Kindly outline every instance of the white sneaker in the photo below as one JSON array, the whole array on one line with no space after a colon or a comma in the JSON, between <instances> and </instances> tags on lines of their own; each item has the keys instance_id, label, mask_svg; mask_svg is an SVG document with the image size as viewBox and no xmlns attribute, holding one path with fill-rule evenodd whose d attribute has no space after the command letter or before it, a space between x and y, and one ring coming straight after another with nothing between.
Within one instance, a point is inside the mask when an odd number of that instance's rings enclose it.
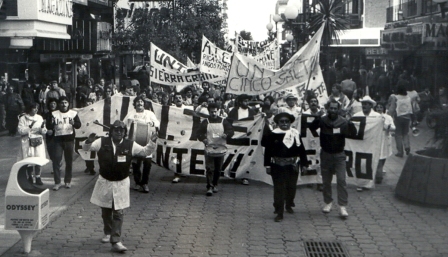
<instances>
[{"instance_id":1,"label":"white sneaker","mask_svg":"<svg viewBox=\"0 0 448 257\"><path fill-rule=\"evenodd\" d=\"M65 187L68 189L71 188L71 184L69 183L65 183Z\"/></svg>"},{"instance_id":2,"label":"white sneaker","mask_svg":"<svg viewBox=\"0 0 448 257\"><path fill-rule=\"evenodd\" d=\"M180 178L179 177L175 177L172 181L172 183L176 183L180 182Z\"/></svg>"},{"instance_id":3,"label":"white sneaker","mask_svg":"<svg viewBox=\"0 0 448 257\"><path fill-rule=\"evenodd\" d=\"M322 210L323 213L329 213L331 210L332 206L332 202L330 203L325 205Z\"/></svg>"},{"instance_id":4,"label":"white sneaker","mask_svg":"<svg viewBox=\"0 0 448 257\"><path fill-rule=\"evenodd\" d=\"M119 252L122 253L128 250L121 242L118 242L112 245L112 249L111 250L115 252Z\"/></svg>"},{"instance_id":5,"label":"white sneaker","mask_svg":"<svg viewBox=\"0 0 448 257\"><path fill-rule=\"evenodd\" d=\"M109 243L110 241L110 235L105 235L101 240L102 243Z\"/></svg>"},{"instance_id":6,"label":"white sneaker","mask_svg":"<svg viewBox=\"0 0 448 257\"><path fill-rule=\"evenodd\" d=\"M62 187L62 183L58 183L60 184L55 184L53 188L54 192L55 191L59 190L60 187Z\"/></svg>"},{"instance_id":7,"label":"white sneaker","mask_svg":"<svg viewBox=\"0 0 448 257\"><path fill-rule=\"evenodd\" d=\"M340 206L340 216L344 218L348 217L349 216L345 206Z\"/></svg>"}]
</instances>

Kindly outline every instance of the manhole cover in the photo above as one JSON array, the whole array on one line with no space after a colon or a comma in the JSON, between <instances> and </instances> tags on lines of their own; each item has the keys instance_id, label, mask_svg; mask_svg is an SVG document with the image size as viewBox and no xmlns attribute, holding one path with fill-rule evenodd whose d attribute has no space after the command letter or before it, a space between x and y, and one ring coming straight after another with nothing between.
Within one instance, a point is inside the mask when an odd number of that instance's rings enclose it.
<instances>
[{"instance_id":1,"label":"manhole cover","mask_svg":"<svg viewBox=\"0 0 448 257\"><path fill-rule=\"evenodd\" d=\"M307 256L310 257L350 257L350 256L344 246L339 242L331 242L309 241L305 241L304 243Z\"/></svg>"}]
</instances>

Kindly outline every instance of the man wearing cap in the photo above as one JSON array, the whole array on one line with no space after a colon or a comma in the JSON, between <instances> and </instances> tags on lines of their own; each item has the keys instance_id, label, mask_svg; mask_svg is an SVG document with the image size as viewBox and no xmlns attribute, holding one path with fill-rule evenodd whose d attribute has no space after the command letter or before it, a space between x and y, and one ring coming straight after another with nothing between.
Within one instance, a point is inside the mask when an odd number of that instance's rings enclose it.
<instances>
[{"instance_id":1,"label":"man wearing cap","mask_svg":"<svg viewBox=\"0 0 448 257\"><path fill-rule=\"evenodd\" d=\"M294 95L291 93L289 93L283 98L286 103L286 106L280 107L277 112L277 113L286 112L292 114L295 118L295 122L290 126L296 129L300 129L300 123L301 109L297 104L298 98Z\"/></svg>"},{"instance_id":2,"label":"man wearing cap","mask_svg":"<svg viewBox=\"0 0 448 257\"><path fill-rule=\"evenodd\" d=\"M321 167L321 171L323 183L323 196L325 204L322 210L325 214L331 211L333 201L331 184L334 174L336 175L337 181L338 204L340 207L340 217L349 217L346 208L348 201L348 197L346 179L346 155L344 150L346 137L356 135L356 128L353 123L338 115L341 107L340 103L334 99L332 99L327 104L327 115L326 115L314 120L309 126L310 129L315 130L320 129L320 139L321 151L320 155Z\"/></svg>"},{"instance_id":3,"label":"man wearing cap","mask_svg":"<svg viewBox=\"0 0 448 257\"><path fill-rule=\"evenodd\" d=\"M149 110L145 110L144 106L145 104L144 99L140 96L136 96L133 101L134 110L130 111L124 119L128 130L130 130L133 123L136 127L138 123L142 124L146 124L150 127L153 127L157 129L160 127L160 123L157 118L153 112ZM132 164L132 168L134 177L135 184L134 189L145 193L149 193L148 181L151 168L152 156L146 156L145 158L137 157ZM140 169L143 162L143 169L141 172Z\"/></svg>"},{"instance_id":4,"label":"man wearing cap","mask_svg":"<svg viewBox=\"0 0 448 257\"><path fill-rule=\"evenodd\" d=\"M368 95L367 95L365 96L359 100L361 102L362 106L362 111L358 112L353 115L353 117L374 117L378 118L380 117L385 121L383 125L383 130L387 130L391 124L390 120L386 122L385 118L379 113L373 110L377 103ZM381 148L383 151L383 145L387 143L386 140L388 139L384 137L381 143ZM357 189L358 192L362 192L364 187L358 186ZM376 174L377 177L383 174ZM383 155L381 152L381 156Z\"/></svg>"},{"instance_id":5,"label":"man wearing cap","mask_svg":"<svg viewBox=\"0 0 448 257\"><path fill-rule=\"evenodd\" d=\"M83 150L98 152L98 160L100 168L100 174L94 188L90 202L101 207L104 226L105 237L100 240L104 243L110 242L112 245L112 251L119 252L124 252L128 250L121 242L121 233L124 213L123 209L130 207L130 189L129 168L131 164L132 157L145 157L150 155L154 150L156 146L157 135L154 133L147 145L143 147L132 141L125 138L127 134L127 130L126 125L121 121L117 120L111 125L109 136L96 139L96 136L93 132L83 144Z\"/></svg>"},{"instance_id":6,"label":"man wearing cap","mask_svg":"<svg viewBox=\"0 0 448 257\"><path fill-rule=\"evenodd\" d=\"M281 112L274 117L274 121L277 125L277 128L273 130L268 134L264 135L260 144L265 147L264 160L264 164L267 174L271 175L274 186L274 205L276 216L274 220L277 222L283 221L284 208L289 213L293 213L292 207L295 206L294 201L296 190L296 186L299 174L299 164L303 169L307 169L308 163L305 149L298 130L291 128L291 124L294 122L295 118L292 114L285 112Z\"/></svg>"}]
</instances>

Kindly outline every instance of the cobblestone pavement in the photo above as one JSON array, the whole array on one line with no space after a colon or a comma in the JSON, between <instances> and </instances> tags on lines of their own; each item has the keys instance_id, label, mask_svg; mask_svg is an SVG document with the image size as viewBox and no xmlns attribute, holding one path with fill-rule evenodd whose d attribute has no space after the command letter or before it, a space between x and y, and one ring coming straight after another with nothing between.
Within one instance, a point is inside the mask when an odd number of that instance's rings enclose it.
<instances>
[{"instance_id":1,"label":"cobblestone pavement","mask_svg":"<svg viewBox=\"0 0 448 257\"><path fill-rule=\"evenodd\" d=\"M349 187L349 218L345 220L340 219L336 207L331 213L326 215L321 212L322 200L321 192L311 188L303 187L298 188L294 215L286 213L283 222L277 223L273 221L272 187L263 183L252 182L250 186L244 186L232 180L222 180L221 191L211 197L205 197L205 180L201 178L187 177L178 184L170 184L171 174L156 167L151 175L150 194L145 194L134 191L131 194L131 208L126 210L123 231L123 243L130 249L125 255L132 256L305 256L303 240L330 241L339 240L348 250L351 256L448 256L448 214L446 209L432 208L411 205L395 198L393 188L385 183L375 189L358 193L353 185ZM102 236L102 224L100 208L89 203L91 187L83 195L42 231L35 236L32 251L28 256L105 256L120 255L110 252L110 244L101 244L99 240ZM1 256L22 256L22 243L19 242Z\"/></svg>"},{"instance_id":2,"label":"cobblestone pavement","mask_svg":"<svg viewBox=\"0 0 448 257\"><path fill-rule=\"evenodd\" d=\"M322 214L321 209L323 204L322 193L313 188L298 186L294 214L285 213L283 222L274 223L273 192L272 187L263 183L252 181L248 187L234 180L224 178L220 182L220 192L210 197L205 196L205 178L193 177L183 177L179 184L171 184L172 173L154 165L150 175L149 194L131 191L131 208L125 210L123 230L123 244L130 249L124 255L129 256L184 256L188 257L211 256L305 256L304 241L338 241L346 248L352 257L363 256L417 256L448 256L448 216L447 209L421 206L409 203L396 198L394 192L395 186L406 158L399 158L392 156L386 161L386 181L372 190L357 192L355 185L349 185L349 200L348 211L350 215L347 219L340 219L336 205L330 214ZM23 254L22 240L14 244L1 256L108 256L123 255L110 251L110 244L103 244L99 241L103 234L100 208L89 203L90 196L93 188L94 180L89 180L69 204L53 218L50 224L34 237L31 254ZM413 139L413 150L426 139L423 131L420 139ZM333 192L337 191L334 185Z\"/></svg>"}]
</instances>

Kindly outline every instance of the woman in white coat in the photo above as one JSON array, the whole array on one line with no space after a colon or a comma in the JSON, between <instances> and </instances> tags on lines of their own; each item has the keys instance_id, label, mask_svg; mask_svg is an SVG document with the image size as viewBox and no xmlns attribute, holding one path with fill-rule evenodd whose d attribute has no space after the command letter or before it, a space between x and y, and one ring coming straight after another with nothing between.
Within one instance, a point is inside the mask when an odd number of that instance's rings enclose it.
<instances>
[{"instance_id":1,"label":"woman in white coat","mask_svg":"<svg viewBox=\"0 0 448 257\"><path fill-rule=\"evenodd\" d=\"M37 114L38 109L37 104L34 103L27 106L25 110L26 113L20 117L18 127L18 131L21 136L21 147L19 152L18 161L29 157L39 157L46 158L44 141L43 136L46 132L45 124L42 116ZM43 185L40 175L41 170L40 166L31 167L33 166L27 168L28 179L30 183L34 183L32 174L34 169L35 180L36 179L35 183L38 185Z\"/></svg>"}]
</instances>

